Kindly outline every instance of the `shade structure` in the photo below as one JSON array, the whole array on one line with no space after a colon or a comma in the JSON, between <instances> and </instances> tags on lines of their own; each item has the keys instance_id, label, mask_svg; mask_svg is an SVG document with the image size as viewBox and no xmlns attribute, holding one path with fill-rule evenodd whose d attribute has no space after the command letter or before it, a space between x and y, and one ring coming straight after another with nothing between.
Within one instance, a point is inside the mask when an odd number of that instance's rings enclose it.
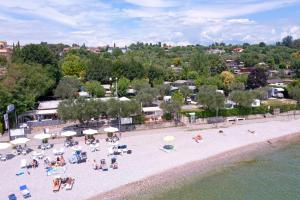
<instances>
[{"instance_id":1,"label":"shade structure","mask_svg":"<svg viewBox=\"0 0 300 200\"><path fill-rule=\"evenodd\" d=\"M61 135L61 136L66 137L71 137L76 135L77 133L74 131L64 131L66 132L62 132Z\"/></svg>"},{"instance_id":2,"label":"shade structure","mask_svg":"<svg viewBox=\"0 0 300 200\"><path fill-rule=\"evenodd\" d=\"M83 133L85 135L93 135L97 133L98 133L98 131L93 129L86 129L88 130L84 130Z\"/></svg>"},{"instance_id":3,"label":"shade structure","mask_svg":"<svg viewBox=\"0 0 300 200\"><path fill-rule=\"evenodd\" d=\"M19 145L27 143L27 142L31 140L27 138L18 138L16 139L11 141L12 144L15 145Z\"/></svg>"},{"instance_id":4,"label":"shade structure","mask_svg":"<svg viewBox=\"0 0 300 200\"><path fill-rule=\"evenodd\" d=\"M42 133L41 134L37 134L33 137L36 139L41 140L48 139L52 136L50 134L46 134Z\"/></svg>"},{"instance_id":5,"label":"shade structure","mask_svg":"<svg viewBox=\"0 0 300 200\"><path fill-rule=\"evenodd\" d=\"M121 101L130 101L130 99L126 97L122 97L118 99Z\"/></svg>"},{"instance_id":6,"label":"shade structure","mask_svg":"<svg viewBox=\"0 0 300 200\"><path fill-rule=\"evenodd\" d=\"M113 133L119 131L119 129L114 127L107 127L109 128L105 128L104 131L106 132Z\"/></svg>"},{"instance_id":7,"label":"shade structure","mask_svg":"<svg viewBox=\"0 0 300 200\"><path fill-rule=\"evenodd\" d=\"M167 136L166 136L162 139L166 142L170 142L176 139L175 138L175 137L171 135Z\"/></svg>"},{"instance_id":8,"label":"shade structure","mask_svg":"<svg viewBox=\"0 0 300 200\"><path fill-rule=\"evenodd\" d=\"M9 143L5 143L7 142L3 143L0 143L0 150L3 150L8 148L12 145Z\"/></svg>"}]
</instances>

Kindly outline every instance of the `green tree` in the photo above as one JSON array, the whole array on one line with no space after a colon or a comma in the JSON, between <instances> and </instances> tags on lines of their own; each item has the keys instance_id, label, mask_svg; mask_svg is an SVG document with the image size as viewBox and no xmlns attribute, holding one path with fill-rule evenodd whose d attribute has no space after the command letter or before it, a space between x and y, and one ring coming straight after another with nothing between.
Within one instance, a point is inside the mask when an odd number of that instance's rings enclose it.
<instances>
[{"instance_id":1,"label":"green tree","mask_svg":"<svg viewBox=\"0 0 300 200\"><path fill-rule=\"evenodd\" d=\"M197 98L199 103L203 105L205 107L210 110L215 110L216 112L216 116L218 116L218 113L219 109L224 108L224 103L225 99L224 94L220 93L215 90L218 89L214 86L202 86L199 88L199 92Z\"/></svg>"},{"instance_id":2,"label":"green tree","mask_svg":"<svg viewBox=\"0 0 300 200\"><path fill-rule=\"evenodd\" d=\"M182 86L178 88L180 89L179 90L185 100L187 97L191 97L189 96L193 93L192 92L188 87L189 86Z\"/></svg>"},{"instance_id":3,"label":"green tree","mask_svg":"<svg viewBox=\"0 0 300 200\"><path fill-rule=\"evenodd\" d=\"M2 67L6 65L7 64L7 60L6 57L2 56L0 56L0 67Z\"/></svg>"},{"instance_id":4,"label":"green tree","mask_svg":"<svg viewBox=\"0 0 300 200\"><path fill-rule=\"evenodd\" d=\"M235 102L238 106L245 107L250 107L254 99L254 94L249 91L232 91L234 92L230 93L229 99Z\"/></svg>"},{"instance_id":5,"label":"green tree","mask_svg":"<svg viewBox=\"0 0 300 200\"><path fill-rule=\"evenodd\" d=\"M291 36L287 36L282 39L282 43L284 46L291 47L293 46L293 37Z\"/></svg>"},{"instance_id":6,"label":"green tree","mask_svg":"<svg viewBox=\"0 0 300 200\"><path fill-rule=\"evenodd\" d=\"M103 113L105 113L106 109L106 105L102 101L92 100L93 99L88 100L84 98L80 97L78 99L74 100L70 99L62 101L59 105L58 108L58 115L62 120L67 121L78 121L82 124L83 124L89 121L93 118L97 118L98 117Z\"/></svg>"},{"instance_id":7,"label":"green tree","mask_svg":"<svg viewBox=\"0 0 300 200\"><path fill-rule=\"evenodd\" d=\"M69 76L75 76L79 77L86 68L86 64L85 63L80 57L75 55L69 54L63 60L62 67L62 71L64 75Z\"/></svg>"},{"instance_id":8,"label":"green tree","mask_svg":"<svg viewBox=\"0 0 300 200\"><path fill-rule=\"evenodd\" d=\"M124 78L120 78L118 81L118 96L126 96L127 92L127 90L130 84L130 80L126 78L122 77Z\"/></svg>"},{"instance_id":9,"label":"green tree","mask_svg":"<svg viewBox=\"0 0 300 200\"><path fill-rule=\"evenodd\" d=\"M139 91L146 88L150 88L152 86L148 83L150 82L146 79L135 79L131 82L130 86L131 84L131 87L137 91Z\"/></svg>"},{"instance_id":10,"label":"green tree","mask_svg":"<svg viewBox=\"0 0 300 200\"><path fill-rule=\"evenodd\" d=\"M100 57L97 55L92 55L88 61L87 64L86 75L86 79L89 80L96 80L101 82L102 83L108 82L110 77L114 77L112 67L113 63L111 59L104 58Z\"/></svg>"},{"instance_id":11,"label":"green tree","mask_svg":"<svg viewBox=\"0 0 300 200\"><path fill-rule=\"evenodd\" d=\"M139 91L138 92L136 96L137 101L141 103L142 103L143 106L151 106L153 101L155 100L158 95L158 90L155 88L148 87L146 88L145 88Z\"/></svg>"},{"instance_id":12,"label":"green tree","mask_svg":"<svg viewBox=\"0 0 300 200\"><path fill-rule=\"evenodd\" d=\"M105 95L105 90L101 84L100 82L96 81L89 81L85 83L85 86L89 94L94 97L104 97Z\"/></svg>"},{"instance_id":13,"label":"green tree","mask_svg":"<svg viewBox=\"0 0 300 200\"><path fill-rule=\"evenodd\" d=\"M177 92L173 93L171 100L171 102L164 102L160 104L160 108L162 108L165 114L170 115L174 118L176 126L180 121L181 107L183 104L184 99L182 95L178 90Z\"/></svg>"},{"instance_id":14,"label":"green tree","mask_svg":"<svg viewBox=\"0 0 300 200\"><path fill-rule=\"evenodd\" d=\"M152 65L148 68L148 76L150 84L153 86L153 82L158 79L163 79L165 74L164 69L161 67L156 66Z\"/></svg>"},{"instance_id":15,"label":"green tree","mask_svg":"<svg viewBox=\"0 0 300 200\"><path fill-rule=\"evenodd\" d=\"M195 71L188 71L187 76L188 79L192 79L193 80L198 79L196 78L200 75Z\"/></svg>"},{"instance_id":16,"label":"green tree","mask_svg":"<svg viewBox=\"0 0 300 200\"><path fill-rule=\"evenodd\" d=\"M65 77L61 79L54 92L54 96L57 97L64 99L69 98L75 97L76 95L76 91L77 93L81 84L77 77L72 77L72 76L70 77Z\"/></svg>"}]
</instances>

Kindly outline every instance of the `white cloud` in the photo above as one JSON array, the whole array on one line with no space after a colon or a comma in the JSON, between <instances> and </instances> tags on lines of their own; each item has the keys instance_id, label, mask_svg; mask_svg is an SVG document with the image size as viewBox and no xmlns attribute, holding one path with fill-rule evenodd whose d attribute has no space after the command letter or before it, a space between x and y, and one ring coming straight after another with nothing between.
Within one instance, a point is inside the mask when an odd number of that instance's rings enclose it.
<instances>
[{"instance_id":1,"label":"white cloud","mask_svg":"<svg viewBox=\"0 0 300 200\"><path fill-rule=\"evenodd\" d=\"M125 0L125 2L140 6L145 7L171 7L177 5L174 2L173 0L173 2L164 0Z\"/></svg>"},{"instance_id":2,"label":"white cloud","mask_svg":"<svg viewBox=\"0 0 300 200\"><path fill-rule=\"evenodd\" d=\"M292 5L299 5L300 0L246 0L242 1L234 0L221 1L193 0L180 1L176 0L122 0L127 3L126 7L122 4L115 5L105 0L33 0L26 0L25 4L23 0L0 0L0 26L6 29L0 29L1 39L6 39L12 42L19 40L27 43L45 41L51 42L82 43L92 46L117 43L119 45L123 45L138 41L155 43L159 41L174 44L186 44L197 43L206 44L216 41L233 42L258 42L262 41L273 42L289 34L300 38L299 22L294 23L287 20L282 22L271 19L262 22L251 17L255 13L273 10Z\"/></svg>"}]
</instances>

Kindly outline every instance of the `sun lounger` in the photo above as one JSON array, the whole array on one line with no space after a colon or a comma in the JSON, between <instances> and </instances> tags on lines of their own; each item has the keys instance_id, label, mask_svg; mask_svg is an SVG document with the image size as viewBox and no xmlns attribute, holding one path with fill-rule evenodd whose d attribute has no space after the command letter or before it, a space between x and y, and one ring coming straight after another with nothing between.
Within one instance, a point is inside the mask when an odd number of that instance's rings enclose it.
<instances>
[{"instance_id":1,"label":"sun lounger","mask_svg":"<svg viewBox=\"0 0 300 200\"><path fill-rule=\"evenodd\" d=\"M65 151L66 150L62 147L61 147L58 152L59 155L63 155Z\"/></svg>"},{"instance_id":2,"label":"sun lounger","mask_svg":"<svg viewBox=\"0 0 300 200\"><path fill-rule=\"evenodd\" d=\"M56 192L60 190L61 184L61 179L59 178L55 178L52 183L53 191L54 192Z\"/></svg>"},{"instance_id":3,"label":"sun lounger","mask_svg":"<svg viewBox=\"0 0 300 200\"><path fill-rule=\"evenodd\" d=\"M70 177L68 179L67 177L66 185L65 189L66 187L66 190L72 190L73 185L75 181L75 179Z\"/></svg>"},{"instance_id":4,"label":"sun lounger","mask_svg":"<svg viewBox=\"0 0 300 200\"><path fill-rule=\"evenodd\" d=\"M100 169L102 169L104 171L108 171L108 167L106 163L106 161L107 160L104 159L100 160Z\"/></svg>"},{"instance_id":5,"label":"sun lounger","mask_svg":"<svg viewBox=\"0 0 300 200\"><path fill-rule=\"evenodd\" d=\"M23 168L27 168L27 163L26 159L21 159L21 162L20 167Z\"/></svg>"},{"instance_id":6,"label":"sun lounger","mask_svg":"<svg viewBox=\"0 0 300 200\"><path fill-rule=\"evenodd\" d=\"M27 186L25 185L23 185L19 187L20 191L24 198L28 198L31 197L30 191L29 190Z\"/></svg>"},{"instance_id":7,"label":"sun lounger","mask_svg":"<svg viewBox=\"0 0 300 200\"><path fill-rule=\"evenodd\" d=\"M7 160L7 156L5 155L1 155L0 158L1 161L6 161Z\"/></svg>"},{"instance_id":8,"label":"sun lounger","mask_svg":"<svg viewBox=\"0 0 300 200\"><path fill-rule=\"evenodd\" d=\"M8 200L17 200L17 198L15 194L11 194L8 196Z\"/></svg>"}]
</instances>

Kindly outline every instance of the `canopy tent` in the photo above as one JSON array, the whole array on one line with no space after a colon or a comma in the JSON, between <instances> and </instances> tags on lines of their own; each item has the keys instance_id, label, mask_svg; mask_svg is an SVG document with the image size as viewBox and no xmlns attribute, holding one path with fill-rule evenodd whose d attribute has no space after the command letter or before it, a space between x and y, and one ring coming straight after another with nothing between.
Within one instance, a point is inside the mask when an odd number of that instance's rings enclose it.
<instances>
[{"instance_id":1,"label":"canopy tent","mask_svg":"<svg viewBox=\"0 0 300 200\"><path fill-rule=\"evenodd\" d=\"M71 137L76 135L77 133L74 131L64 131L66 132L62 132L61 135L61 136L66 137Z\"/></svg>"},{"instance_id":2,"label":"canopy tent","mask_svg":"<svg viewBox=\"0 0 300 200\"><path fill-rule=\"evenodd\" d=\"M98 133L98 131L93 129L86 129L88 130L84 130L83 133L85 135L93 135L97 133Z\"/></svg>"},{"instance_id":3,"label":"canopy tent","mask_svg":"<svg viewBox=\"0 0 300 200\"><path fill-rule=\"evenodd\" d=\"M9 143L5 143L7 142L3 143L0 143L0 150L3 150L8 148L12 145Z\"/></svg>"},{"instance_id":4,"label":"canopy tent","mask_svg":"<svg viewBox=\"0 0 300 200\"><path fill-rule=\"evenodd\" d=\"M34 137L34 139L43 140L48 139L52 136L49 134L42 133L40 134L36 134Z\"/></svg>"},{"instance_id":5,"label":"canopy tent","mask_svg":"<svg viewBox=\"0 0 300 200\"><path fill-rule=\"evenodd\" d=\"M121 101L130 101L130 99L126 97L122 97L118 99Z\"/></svg>"},{"instance_id":6,"label":"canopy tent","mask_svg":"<svg viewBox=\"0 0 300 200\"><path fill-rule=\"evenodd\" d=\"M19 145L27 143L29 140L30 142L30 139L22 137L23 138L18 138L14 140L10 141L10 143L12 143L14 145Z\"/></svg>"},{"instance_id":7,"label":"canopy tent","mask_svg":"<svg viewBox=\"0 0 300 200\"><path fill-rule=\"evenodd\" d=\"M113 133L119 131L119 129L114 127L107 127L109 128L105 128L104 131L106 132Z\"/></svg>"}]
</instances>

